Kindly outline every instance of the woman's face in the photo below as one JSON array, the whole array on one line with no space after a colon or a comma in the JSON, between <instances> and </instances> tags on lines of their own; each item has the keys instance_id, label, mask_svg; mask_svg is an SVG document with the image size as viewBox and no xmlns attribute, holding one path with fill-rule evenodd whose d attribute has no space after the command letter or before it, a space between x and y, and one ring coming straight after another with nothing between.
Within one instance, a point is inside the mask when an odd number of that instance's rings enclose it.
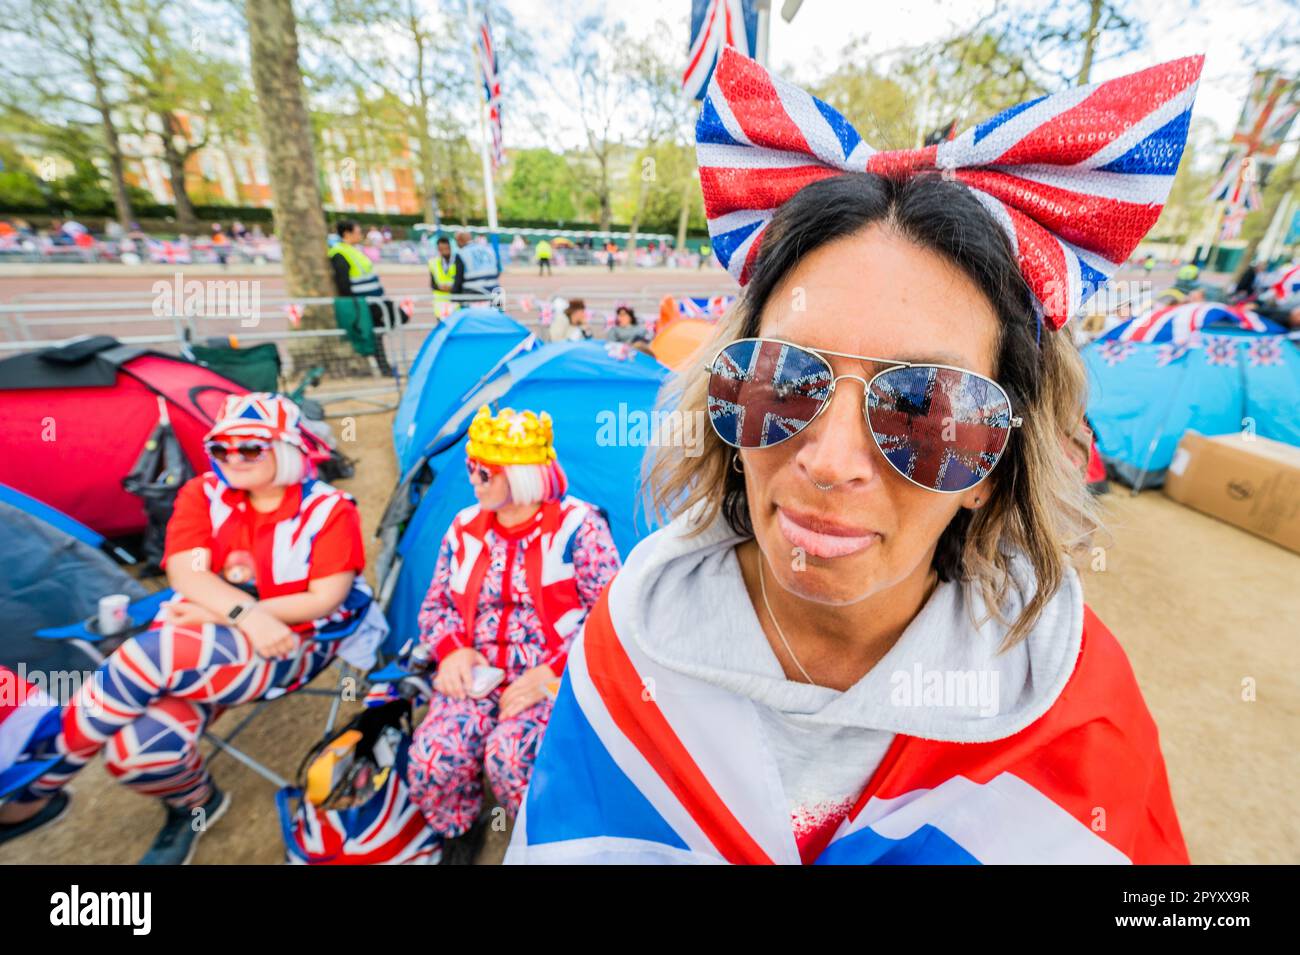
<instances>
[{"instance_id":1,"label":"woman's face","mask_svg":"<svg viewBox=\"0 0 1300 955\"><path fill-rule=\"evenodd\" d=\"M757 541L781 585L800 597L828 604L845 605L881 593L917 575L928 575L937 540L961 506L973 506L988 493L984 484L958 494L933 492L913 484L893 470L875 444L864 421L862 384L846 379L838 382L829 406L797 436L770 448L740 452L749 507ZM815 348L894 359L952 365L993 377L999 321L990 301L958 267L879 226L827 244L805 257L770 297L762 314L759 334ZM884 366L829 355L834 374L869 378Z\"/></svg>"},{"instance_id":2,"label":"woman's face","mask_svg":"<svg viewBox=\"0 0 1300 955\"><path fill-rule=\"evenodd\" d=\"M619 326L626 326L632 324L632 315L625 310L620 309L616 314L616 321Z\"/></svg>"},{"instance_id":3,"label":"woman's face","mask_svg":"<svg viewBox=\"0 0 1300 955\"><path fill-rule=\"evenodd\" d=\"M580 326L586 324L587 317L585 308L581 308L573 311L569 317L571 324Z\"/></svg>"},{"instance_id":4,"label":"woman's face","mask_svg":"<svg viewBox=\"0 0 1300 955\"><path fill-rule=\"evenodd\" d=\"M217 464L230 487L245 490L265 489L273 484L276 472L275 450L269 448L257 461L247 462L238 454L229 454L226 461Z\"/></svg>"}]
</instances>

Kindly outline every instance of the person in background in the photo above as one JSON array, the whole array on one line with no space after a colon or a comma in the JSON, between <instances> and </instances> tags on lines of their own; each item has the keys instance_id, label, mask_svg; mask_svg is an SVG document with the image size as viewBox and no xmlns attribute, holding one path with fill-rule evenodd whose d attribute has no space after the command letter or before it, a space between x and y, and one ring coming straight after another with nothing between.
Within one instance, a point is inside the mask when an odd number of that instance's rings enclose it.
<instances>
[{"instance_id":1,"label":"person in background","mask_svg":"<svg viewBox=\"0 0 1300 955\"><path fill-rule=\"evenodd\" d=\"M211 228L212 232L211 240L214 252L221 266L226 267L228 263L230 248L230 242L219 223L214 223Z\"/></svg>"},{"instance_id":2,"label":"person in background","mask_svg":"<svg viewBox=\"0 0 1300 955\"><path fill-rule=\"evenodd\" d=\"M463 288L464 274L459 257L452 253L450 238L441 234L436 240L436 254L428 260L435 313L440 319L450 315L454 307L453 296L461 294Z\"/></svg>"},{"instance_id":3,"label":"person in background","mask_svg":"<svg viewBox=\"0 0 1300 955\"><path fill-rule=\"evenodd\" d=\"M555 316L549 331L549 339L552 343L567 341L580 341L592 338L591 330L587 327L587 314L584 299L573 299L563 306L562 314Z\"/></svg>"},{"instance_id":4,"label":"person in background","mask_svg":"<svg viewBox=\"0 0 1300 955\"><path fill-rule=\"evenodd\" d=\"M384 234L376 225L372 225L366 235L366 244L371 247L378 248L384 244L385 240Z\"/></svg>"},{"instance_id":5,"label":"person in background","mask_svg":"<svg viewBox=\"0 0 1300 955\"><path fill-rule=\"evenodd\" d=\"M466 463L477 503L459 512L442 540L435 572L419 615L420 639L437 660L435 691L410 747L407 780L413 802L421 809L430 827L444 837L442 864L471 864L485 830L482 781L485 774L498 804L513 818L518 811L551 711L553 687L564 670L568 649L589 611L621 565L607 522L596 507L567 494L568 481L555 453L550 415L504 408L494 418L484 404L470 424ZM475 676L490 667L500 671L499 685L475 693Z\"/></svg>"},{"instance_id":6,"label":"person in background","mask_svg":"<svg viewBox=\"0 0 1300 955\"><path fill-rule=\"evenodd\" d=\"M297 405L279 394L228 395L204 443L212 469L181 486L167 531L164 567L177 598L164 604L150 629L123 642L64 710L57 752L62 759L29 787L31 798L50 798L103 749L110 775L139 793L163 801L164 824L141 864L186 864L200 837L226 811L231 797L216 785L198 748L209 722L227 707L283 695L307 684L339 655L364 667L386 634L387 624L361 574L366 560L360 519L354 499L316 478ZM329 632L358 621L356 631L341 639L330 639Z\"/></svg>"},{"instance_id":7,"label":"person in background","mask_svg":"<svg viewBox=\"0 0 1300 955\"><path fill-rule=\"evenodd\" d=\"M543 238L539 240L535 247L535 253L539 269L539 278L544 274L552 275L551 256L552 258L552 248L550 242Z\"/></svg>"},{"instance_id":8,"label":"person in background","mask_svg":"<svg viewBox=\"0 0 1300 955\"><path fill-rule=\"evenodd\" d=\"M1255 288L1259 272L1260 263L1253 261L1244 269L1233 290L1234 295L1243 298L1251 297L1255 292Z\"/></svg>"},{"instance_id":9,"label":"person in background","mask_svg":"<svg viewBox=\"0 0 1300 955\"><path fill-rule=\"evenodd\" d=\"M248 235L248 230L239 219L234 219L231 225L231 233L232 239L236 242L242 242Z\"/></svg>"},{"instance_id":10,"label":"person in background","mask_svg":"<svg viewBox=\"0 0 1300 955\"><path fill-rule=\"evenodd\" d=\"M711 262L712 253L711 246L707 243L700 245L699 260L697 266L697 270L704 267L705 264Z\"/></svg>"},{"instance_id":11,"label":"person in background","mask_svg":"<svg viewBox=\"0 0 1300 955\"><path fill-rule=\"evenodd\" d=\"M391 375L381 331L387 327L386 319L393 305L384 298L384 291L373 262L360 247L363 237L361 227L355 220L341 220L336 227L338 241L331 245L328 252L336 293L340 297L363 297L370 300L367 304L375 331L375 358L381 375Z\"/></svg>"},{"instance_id":12,"label":"person in background","mask_svg":"<svg viewBox=\"0 0 1300 955\"><path fill-rule=\"evenodd\" d=\"M634 310L629 305L619 305L616 310L615 325L606 332L606 340L616 342L631 344L640 342L648 343L650 339L649 331L643 326L638 325Z\"/></svg>"},{"instance_id":13,"label":"person in background","mask_svg":"<svg viewBox=\"0 0 1300 955\"><path fill-rule=\"evenodd\" d=\"M484 301L491 302L496 300L500 289L500 266L496 251L484 238L475 239L468 231L463 230L456 233L458 273L462 278L462 294L481 296ZM477 304L472 301L465 304Z\"/></svg>"},{"instance_id":14,"label":"person in background","mask_svg":"<svg viewBox=\"0 0 1300 955\"><path fill-rule=\"evenodd\" d=\"M617 246L612 239L606 243L605 247L607 267L610 272L614 271L616 263Z\"/></svg>"}]
</instances>

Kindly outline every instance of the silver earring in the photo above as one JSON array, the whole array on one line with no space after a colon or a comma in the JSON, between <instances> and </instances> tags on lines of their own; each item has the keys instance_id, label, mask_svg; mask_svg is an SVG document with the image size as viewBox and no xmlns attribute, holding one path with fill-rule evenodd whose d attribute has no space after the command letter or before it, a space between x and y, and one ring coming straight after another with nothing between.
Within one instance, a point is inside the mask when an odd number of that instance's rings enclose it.
<instances>
[{"instance_id":1,"label":"silver earring","mask_svg":"<svg viewBox=\"0 0 1300 955\"><path fill-rule=\"evenodd\" d=\"M734 452L731 464L733 470L738 473L743 473L743 465L739 458L738 452Z\"/></svg>"}]
</instances>

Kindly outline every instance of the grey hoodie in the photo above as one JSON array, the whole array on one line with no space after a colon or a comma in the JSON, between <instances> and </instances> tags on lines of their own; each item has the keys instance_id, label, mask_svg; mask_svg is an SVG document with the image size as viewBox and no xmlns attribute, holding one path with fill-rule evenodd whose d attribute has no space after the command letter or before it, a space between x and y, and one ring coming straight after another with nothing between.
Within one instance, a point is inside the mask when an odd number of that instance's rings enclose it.
<instances>
[{"instance_id":1,"label":"grey hoodie","mask_svg":"<svg viewBox=\"0 0 1300 955\"><path fill-rule=\"evenodd\" d=\"M720 518L695 537L687 537L688 518L683 517L639 543L611 586L611 600L636 609L630 621L620 619L619 634L661 665L721 687L754 701L781 777L797 834L845 812L868 782L896 734L953 742L986 742L1013 735L1044 714L1056 700L1074 668L1081 644L1084 607L1080 582L1072 569L1024 641L999 654L1006 628L985 614L984 604L973 586L941 583L893 647L861 680L845 692L789 681L763 633L742 578L734 547L742 541ZM1014 572L1024 588L1034 578L1025 561L1017 560ZM1019 609L1014 603L1006 611L1009 620Z\"/></svg>"}]
</instances>

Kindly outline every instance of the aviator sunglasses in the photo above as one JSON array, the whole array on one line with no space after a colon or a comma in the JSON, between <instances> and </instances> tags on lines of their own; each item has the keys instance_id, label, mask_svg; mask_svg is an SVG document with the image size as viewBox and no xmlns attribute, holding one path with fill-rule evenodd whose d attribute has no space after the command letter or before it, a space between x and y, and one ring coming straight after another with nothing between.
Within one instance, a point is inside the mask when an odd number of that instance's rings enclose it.
<instances>
[{"instance_id":1,"label":"aviator sunglasses","mask_svg":"<svg viewBox=\"0 0 1300 955\"><path fill-rule=\"evenodd\" d=\"M263 459L270 450L272 445L268 442L255 440L247 440L236 443L231 443L220 441L210 441L205 444L205 451L211 458L219 463L225 463L234 456L244 463L255 463Z\"/></svg>"},{"instance_id":2,"label":"aviator sunglasses","mask_svg":"<svg viewBox=\"0 0 1300 955\"><path fill-rule=\"evenodd\" d=\"M715 432L728 445L745 451L775 446L800 433L829 405L838 381L849 378L864 386L864 416L874 441L893 469L912 483L932 491L951 493L969 490L988 476L1005 450L1012 428L1020 427L1023 419L1013 415L1008 394L997 382L969 370L937 364L904 362L805 347L774 338L745 338L724 346L709 364L708 413ZM869 378L852 375L835 375L826 355L889 365Z\"/></svg>"}]
</instances>

